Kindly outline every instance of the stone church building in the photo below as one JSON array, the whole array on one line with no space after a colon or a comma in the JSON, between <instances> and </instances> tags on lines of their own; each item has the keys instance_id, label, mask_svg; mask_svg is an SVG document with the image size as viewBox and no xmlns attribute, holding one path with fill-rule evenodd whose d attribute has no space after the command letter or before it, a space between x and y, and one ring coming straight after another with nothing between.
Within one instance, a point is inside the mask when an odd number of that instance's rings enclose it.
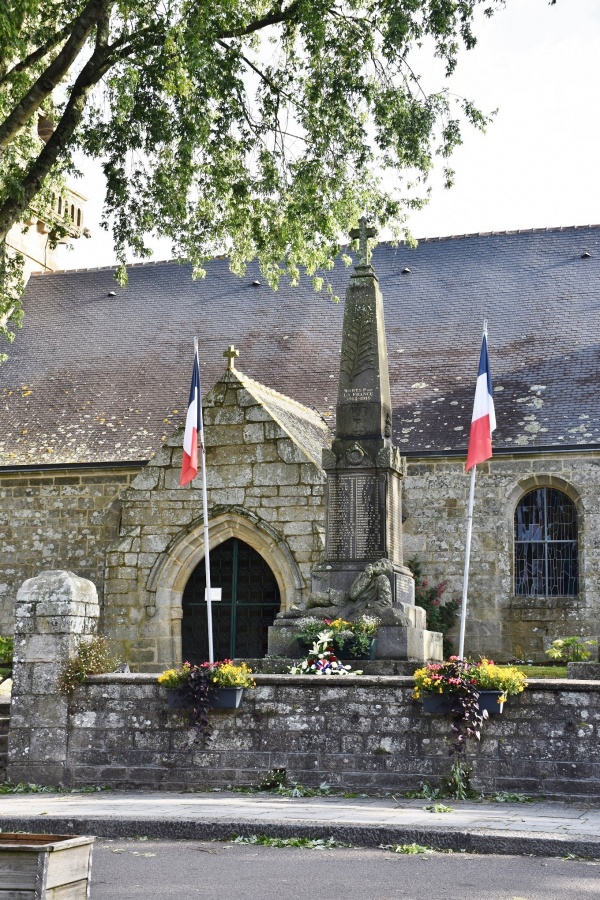
<instances>
[{"instance_id":1,"label":"stone church building","mask_svg":"<svg viewBox=\"0 0 600 900\"><path fill-rule=\"evenodd\" d=\"M151 671L180 660L205 658L204 545L200 480L179 487L182 436L195 334L199 339L207 454L212 581L224 594L214 608L216 656L264 656L267 630L276 613L307 597L311 573L324 556L325 480L321 454L330 447L334 425L344 296L351 272L340 263L328 276L342 303L313 292L310 280L272 292L253 265L241 280L231 274L224 258L209 263L206 280L192 281L190 268L170 262L132 266L128 287L119 289L109 268L32 276L25 300L26 320L0 373L0 630L10 632L15 595L22 581L46 569L68 569L93 581L99 590L103 628L134 668ZM598 634L600 539L600 431L598 394L600 285L600 226L426 239L416 249L379 244L372 257L384 300L393 415L392 436L404 459L402 509L405 562L416 556L429 583L448 582L447 596L461 597L469 477L464 470L483 320L487 317L497 420L493 459L477 471L466 650L502 659L544 659L543 650L556 636ZM234 343L239 359L225 352Z\"/></svg>"}]
</instances>

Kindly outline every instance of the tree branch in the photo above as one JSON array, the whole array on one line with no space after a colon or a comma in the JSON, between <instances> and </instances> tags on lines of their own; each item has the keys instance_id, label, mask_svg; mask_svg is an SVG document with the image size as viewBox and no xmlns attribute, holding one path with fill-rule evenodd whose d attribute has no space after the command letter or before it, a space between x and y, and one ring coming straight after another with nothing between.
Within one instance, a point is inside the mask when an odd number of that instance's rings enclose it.
<instances>
[{"instance_id":1,"label":"tree branch","mask_svg":"<svg viewBox=\"0 0 600 900\"><path fill-rule=\"evenodd\" d=\"M242 28L225 31L219 33L218 37L222 39L245 36L265 28L271 25L279 24L284 22L291 21L302 4L304 0L295 0L284 10L280 8L273 10L260 19L250 23Z\"/></svg>"},{"instance_id":2,"label":"tree branch","mask_svg":"<svg viewBox=\"0 0 600 900\"><path fill-rule=\"evenodd\" d=\"M0 126L0 150L5 149L22 127L24 127L34 113L64 77L80 52L92 30L113 0L90 0L74 24L69 38L60 52L54 60L32 86L27 93Z\"/></svg>"},{"instance_id":3,"label":"tree branch","mask_svg":"<svg viewBox=\"0 0 600 900\"><path fill-rule=\"evenodd\" d=\"M73 27L73 22L70 22L61 29L53 34L48 40L33 51L26 57L15 65L0 78L0 84L7 82L12 76L26 70L31 66L42 59L58 44L67 37Z\"/></svg>"},{"instance_id":4,"label":"tree branch","mask_svg":"<svg viewBox=\"0 0 600 900\"><path fill-rule=\"evenodd\" d=\"M88 96L91 90L101 79L113 63L110 59L106 48L99 48L94 53L75 81L63 114L48 142L30 166L20 184L18 197L9 197L0 208L0 241L2 241L13 224L19 220L43 185L44 180L68 145L75 131L82 119Z\"/></svg>"}]
</instances>

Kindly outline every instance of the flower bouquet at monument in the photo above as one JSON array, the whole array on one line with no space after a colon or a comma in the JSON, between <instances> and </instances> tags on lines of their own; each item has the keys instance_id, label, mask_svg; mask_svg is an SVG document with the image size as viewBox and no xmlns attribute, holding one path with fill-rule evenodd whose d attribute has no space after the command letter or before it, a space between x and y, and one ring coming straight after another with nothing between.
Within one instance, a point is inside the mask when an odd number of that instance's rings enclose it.
<instances>
[{"instance_id":1,"label":"flower bouquet at monument","mask_svg":"<svg viewBox=\"0 0 600 900\"><path fill-rule=\"evenodd\" d=\"M319 632L309 653L298 665L290 667L289 674L312 675L334 675L341 676L350 674L357 675L362 674L362 670L351 671L351 665L344 665L337 656L333 644L333 633L330 629Z\"/></svg>"},{"instance_id":2,"label":"flower bouquet at monument","mask_svg":"<svg viewBox=\"0 0 600 900\"><path fill-rule=\"evenodd\" d=\"M309 617L299 620L300 630L298 634L298 641L301 651L307 652L311 650L313 643L317 640L324 627L331 633L331 642L338 658L353 659L373 659L375 655L377 631L381 620L375 616L362 615L354 621L348 621L341 618L331 619L319 619L315 617Z\"/></svg>"}]
</instances>

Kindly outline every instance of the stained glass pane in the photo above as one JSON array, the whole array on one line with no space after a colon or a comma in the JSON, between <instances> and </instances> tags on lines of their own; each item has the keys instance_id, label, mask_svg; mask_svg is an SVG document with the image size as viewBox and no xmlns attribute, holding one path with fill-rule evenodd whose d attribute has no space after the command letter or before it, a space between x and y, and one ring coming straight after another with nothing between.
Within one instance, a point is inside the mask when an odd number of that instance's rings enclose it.
<instances>
[{"instance_id":1,"label":"stained glass pane","mask_svg":"<svg viewBox=\"0 0 600 900\"><path fill-rule=\"evenodd\" d=\"M548 568L548 575L547 596L569 596L576 595L578 591L578 571L577 548L576 542L556 542L547 544Z\"/></svg>"},{"instance_id":2,"label":"stained glass pane","mask_svg":"<svg viewBox=\"0 0 600 900\"><path fill-rule=\"evenodd\" d=\"M522 499L517 508L515 515L515 540L538 541L543 540L544 534L544 489L538 489L530 492Z\"/></svg>"},{"instance_id":3,"label":"stained glass pane","mask_svg":"<svg viewBox=\"0 0 600 900\"><path fill-rule=\"evenodd\" d=\"M515 543L515 594L520 595L533 596L546 594L544 548L544 543Z\"/></svg>"},{"instance_id":4,"label":"stained glass pane","mask_svg":"<svg viewBox=\"0 0 600 900\"><path fill-rule=\"evenodd\" d=\"M577 514L575 506L565 494L556 490L547 489L546 493L547 515L547 534L548 540L567 541L577 540Z\"/></svg>"}]
</instances>

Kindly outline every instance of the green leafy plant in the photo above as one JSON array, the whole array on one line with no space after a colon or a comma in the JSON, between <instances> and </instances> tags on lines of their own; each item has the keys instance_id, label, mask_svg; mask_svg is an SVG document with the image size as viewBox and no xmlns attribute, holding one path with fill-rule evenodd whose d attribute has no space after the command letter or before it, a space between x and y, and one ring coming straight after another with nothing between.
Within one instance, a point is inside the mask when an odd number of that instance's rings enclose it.
<instances>
[{"instance_id":1,"label":"green leafy plant","mask_svg":"<svg viewBox=\"0 0 600 900\"><path fill-rule=\"evenodd\" d=\"M386 846L381 849L387 849L399 854L404 854L411 855L422 854L430 851L431 848L415 843L408 844L402 844L394 846Z\"/></svg>"},{"instance_id":2,"label":"green leafy plant","mask_svg":"<svg viewBox=\"0 0 600 900\"><path fill-rule=\"evenodd\" d=\"M422 566L418 558L414 557L409 560L407 564L412 573L415 580L415 604L426 610L426 625L429 630L442 633L443 637L443 652L445 659L452 654L453 648L451 639L447 637L447 633L454 624L460 604L454 599L441 600L447 589L447 580L432 585L422 574Z\"/></svg>"},{"instance_id":3,"label":"green leafy plant","mask_svg":"<svg viewBox=\"0 0 600 900\"><path fill-rule=\"evenodd\" d=\"M486 799L491 802L502 803L533 803L540 799L539 797L534 797L519 793L513 793L501 791L497 791L488 796Z\"/></svg>"},{"instance_id":4,"label":"green leafy plant","mask_svg":"<svg viewBox=\"0 0 600 900\"><path fill-rule=\"evenodd\" d=\"M476 794L471 787L470 780L470 770L466 765L462 764L460 760L456 760L451 770L450 774L444 781L444 786L446 790L446 796L450 797L457 800L464 800L473 798Z\"/></svg>"},{"instance_id":5,"label":"green leafy plant","mask_svg":"<svg viewBox=\"0 0 600 900\"><path fill-rule=\"evenodd\" d=\"M446 805L442 803L436 803L436 804L425 806L424 809L431 812L436 813L450 813L455 811L453 807Z\"/></svg>"},{"instance_id":6,"label":"green leafy plant","mask_svg":"<svg viewBox=\"0 0 600 900\"><path fill-rule=\"evenodd\" d=\"M444 794L441 787L431 785L426 782L421 782L419 788L415 790L405 792L402 796L408 799L423 799L436 800L441 798Z\"/></svg>"},{"instance_id":7,"label":"green leafy plant","mask_svg":"<svg viewBox=\"0 0 600 900\"><path fill-rule=\"evenodd\" d=\"M351 846L349 844L337 841L332 838L326 839L313 839L300 837L284 838L280 838L263 835L253 835L248 837L242 836L235 836L231 839L233 843L240 844L249 844L279 848L294 848L315 849L319 850Z\"/></svg>"},{"instance_id":8,"label":"green leafy plant","mask_svg":"<svg viewBox=\"0 0 600 900\"><path fill-rule=\"evenodd\" d=\"M118 664L118 660L110 651L107 639L103 636L95 636L90 641L81 640L77 653L62 666L59 677L59 690L68 695L72 694L76 686L83 683L87 676L109 672L113 671Z\"/></svg>"},{"instance_id":9,"label":"green leafy plant","mask_svg":"<svg viewBox=\"0 0 600 900\"><path fill-rule=\"evenodd\" d=\"M60 178L73 171L76 150L101 161L107 185L104 225L112 230L123 284L127 257L149 255L148 233L172 240L175 257L189 260L198 277L206 259L227 249L232 269L241 275L248 261L256 257L267 281L274 287L284 273L294 283L304 266L317 289L332 289L324 274L340 249L340 235L364 210L398 237L405 232L406 211L423 206L426 191L410 191L416 175L425 180L437 155L446 161L460 143L465 122L482 131L490 120L467 98L456 96L442 84L426 94L418 73L406 63L425 41L449 78L457 64L461 49L475 46L475 11L481 7L489 17L504 0L462 0L455 2L372 3L270 2L203 4L175 1L165 4L128 0L76 3L67 0L3 3L0 22L0 247L11 227L37 214L47 218L53 190L60 196ZM20 324L22 268L7 255L0 263L0 323L9 312L12 324ZM51 242L66 234L65 219L51 222ZM453 171L446 165L442 171L447 187L452 183ZM52 126L42 139L44 119Z\"/></svg>"},{"instance_id":10,"label":"green leafy plant","mask_svg":"<svg viewBox=\"0 0 600 900\"><path fill-rule=\"evenodd\" d=\"M274 768L265 774L260 780L257 785L257 791L275 791L283 787L287 787L287 772L285 768Z\"/></svg>"},{"instance_id":11,"label":"green leafy plant","mask_svg":"<svg viewBox=\"0 0 600 900\"><path fill-rule=\"evenodd\" d=\"M14 639L9 636L0 636L0 666L5 667L11 667L13 662L14 646Z\"/></svg>"},{"instance_id":12,"label":"green leafy plant","mask_svg":"<svg viewBox=\"0 0 600 900\"><path fill-rule=\"evenodd\" d=\"M544 652L552 659L570 662L587 661L591 656L591 652L586 648L598 645L596 640L586 640L577 636L572 636L553 641L552 645Z\"/></svg>"}]
</instances>

